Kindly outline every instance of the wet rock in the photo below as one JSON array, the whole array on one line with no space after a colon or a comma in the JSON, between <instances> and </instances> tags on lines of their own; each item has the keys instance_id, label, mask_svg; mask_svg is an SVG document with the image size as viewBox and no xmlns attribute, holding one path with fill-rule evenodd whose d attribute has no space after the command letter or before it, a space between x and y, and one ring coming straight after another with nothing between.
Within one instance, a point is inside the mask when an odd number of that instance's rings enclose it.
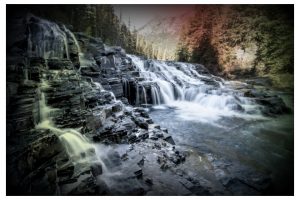
<instances>
[{"instance_id":1,"label":"wet rock","mask_svg":"<svg viewBox=\"0 0 300 200\"><path fill-rule=\"evenodd\" d=\"M161 147L160 143L154 143L153 149L154 148L160 150L161 150L162 146Z\"/></svg>"},{"instance_id":2,"label":"wet rock","mask_svg":"<svg viewBox=\"0 0 300 200\"><path fill-rule=\"evenodd\" d=\"M168 133L168 129L166 128L161 128L162 131L166 133Z\"/></svg>"},{"instance_id":3,"label":"wet rock","mask_svg":"<svg viewBox=\"0 0 300 200\"><path fill-rule=\"evenodd\" d=\"M155 135L157 136L155 137L162 138L164 137L164 133L160 131L158 131L158 133L157 131Z\"/></svg>"},{"instance_id":4,"label":"wet rock","mask_svg":"<svg viewBox=\"0 0 300 200\"><path fill-rule=\"evenodd\" d=\"M128 159L128 154L126 153L122 155L121 158L123 161L129 160Z\"/></svg>"},{"instance_id":5,"label":"wet rock","mask_svg":"<svg viewBox=\"0 0 300 200\"><path fill-rule=\"evenodd\" d=\"M149 133L146 131L141 131L139 132L137 137L141 139L147 139L149 137Z\"/></svg>"},{"instance_id":6,"label":"wet rock","mask_svg":"<svg viewBox=\"0 0 300 200\"><path fill-rule=\"evenodd\" d=\"M91 171L94 177L98 177L97 176L102 174L103 173L102 166L100 163L96 163L91 166Z\"/></svg>"},{"instance_id":7,"label":"wet rock","mask_svg":"<svg viewBox=\"0 0 300 200\"><path fill-rule=\"evenodd\" d=\"M124 106L120 103L115 103L112 107L112 112L117 112L122 111L123 107Z\"/></svg>"},{"instance_id":8,"label":"wet rock","mask_svg":"<svg viewBox=\"0 0 300 200\"><path fill-rule=\"evenodd\" d=\"M240 181L240 180L236 178L229 180L225 187L233 193L231 194L238 195L259 195L259 192L253 188L248 186L248 185Z\"/></svg>"},{"instance_id":9,"label":"wet rock","mask_svg":"<svg viewBox=\"0 0 300 200\"><path fill-rule=\"evenodd\" d=\"M150 125L151 124L153 124L154 123L152 119L150 118L146 119L145 118L145 122ZM159 128L159 126L155 126L155 128Z\"/></svg>"},{"instance_id":10,"label":"wet rock","mask_svg":"<svg viewBox=\"0 0 300 200\"><path fill-rule=\"evenodd\" d=\"M136 135L134 134L130 134L128 137L128 141L129 143L133 143L137 141L138 139Z\"/></svg>"},{"instance_id":11,"label":"wet rock","mask_svg":"<svg viewBox=\"0 0 300 200\"><path fill-rule=\"evenodd\" d=\"M57 175L58 177L62 177L64 176L71 177L74 173L74 165L70 165L72 164L65 166L59 169L58 168Z\"/></svg>"},{"instance_id":12,"label":"wet rock","mask_svg":"<svg viewBox=\"0 0 300 200\"><path fill-rule=\"evenodd\" d=\"M158 138L156 134L152 132L152 133L149 134L149 139L156 140L158 140Z\"/></svg>"},{"instance_id":13,"label":"wet rock","mask_svg":"<svg viewBox=\"0 0 300 200\"><path fill-rule=\"evenodd\" d=\"M49 59L47 60L48 66L48 68L51 70L56 70L69 69L73 69L73 64L70 60L54 59Z\"/></svg>"},{"instance_id":14,"label":"wet rock","mask_svg":"<svg viewBox=\"0 0 300 200\"><path fill-rule=\"evenodd\" d=\"M62 185L75 183L79 180L76 178L71 178L65 177L67 178L62 177L64 178L60 178L58 182L58 185Z\"/></svg>"},{"instance_id":15,"label":"wet rock","mask_svg":"<svg viewBox=\"0 0 300 200\"><path fill-rule=\"evenodd\" d=\"M139 165L140 167L144 165L144 157L136 164Z\"/></svg>"},{"instance_id":16,"label":"wet rock","mask_svg":"<svg viewBox=\"0 0 300 200\"><path fill-rule=\"evenodd\" d=\"M175 145L175 143L172 137L169 135L170 136L166 136L164 139L165 141L173 145Z\"/></svg>"},{"instance_id":17,"label":"wet rock","mask_svg":"<svg viewBox=\"0 0 300 200\"><path fill-rule=\"evenodd\" d=\"M153 124L153 122L151 118L150 120L150 124L149 121L146 120L147 123L149 123L149 129L160 129L160 125L156 124ZM151 122L152 122L152 123L151 124Z\"/></svg>"},{"instance_id":18,"label":"wet rock","mask_svg":"<svg viewBox=\"0 0 300 200\"><path fill-rule=\"evenodd\" d=\"M148 130L149 126L149 125L145 120L144 118L140 117L136 118L134 120L137 125L138 126L143 129L144 129Z\"/></svg>"},{"instance_id":19,"label":"wet rock","mask_svg":"<svg viewBox=\"0 0 300 200\"><path fill-rule=\"evenodd\" d=\"M281 98L276 96L274 96L272 97L259 99L255 100L260 104L265 106L262 108L262 112L267 115L277 114L290 113L291 111L291 109L287 107Z\"/></svg>"},{"instance_id":20,"label":"wet rock","mask_svg":"<svg viewBox=\"0 0 300 200\"><path fill-rule=\"evenodd\" d=\"M96 180L92 177L87 177L87 178L81 181L78 186L70 191L69 195L97 195L99 192L99 186L97 184Z\"/></svg>"},{"instance_id":21,"label":"wet rock","mask_svg":"<svg viewBox=\"0 0 300 200\"><path fill-rule=\"evenodd\" d=\"M135 188L128 192L128 194L134 196L138 196L145 195L146 194L146 190L144 188L140 187L136 188Z\"/></svg>"},{"instance_id":22,"label":"wet rock","mask_svg":"<svg viewBox=\"0 0 300 200\"><path fill-rule=\"evenodd\" d=\"M134 173L136 177L136 178L141 179L143 177L143 173L142 169L140 169L134 172Z\"/></svg>"},{"instance_id":23,"label":"wet rock","mask_svg":"<svg viewBox=\"0 0 300 200\"><path fill-rule=\"evenodd\" d=\"M145 181L148 185L152 186L153 184L153 182L151 178L146 178Z\"/></svg>"}]
</instances>

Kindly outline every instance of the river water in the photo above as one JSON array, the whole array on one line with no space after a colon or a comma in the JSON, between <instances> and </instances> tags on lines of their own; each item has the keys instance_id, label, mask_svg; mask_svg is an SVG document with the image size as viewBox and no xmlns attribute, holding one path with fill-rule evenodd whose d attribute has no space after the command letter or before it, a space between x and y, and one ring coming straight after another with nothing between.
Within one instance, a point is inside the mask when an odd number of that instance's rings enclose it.
<instances>
[{"instance_id":1,"label":"river water","mask_svg":"<svg viewBox=\"0 0 300 200\"><path fill-rule=\"evenodd\" d=\"M147 104L153 98L152 106L148 106L152 119L162 127L167 128L178 146L183 150L193 152L194 159L189 165L200 169L200 176L211 174L210 180L215 181L215 187L220 182L224 185L228 185L228 181L224 181L235 177L247 183L246 177L257 176L254 180L266 181L268 176L272 185L267 190L262 188L265 194L292 194L293 188L294 131L293 114L283 114L270 117L262 112L262 105L257 103L254 99L245 95L244 91L256 89L264 93L281 97L286 105L293 110L293 94L277 91L261 86L253 86L240 81L227 81L219 77L209 74L203 67L188 63L170 62L143 59L133 55L128 55L132 60L144 81L139 82L138 88L143 88L142 92L137 99L137 103ZM151 86L151 93L145 92L145 88ZM151 94L151 98L146 97ZM238 188L240 186L232 186Z\"/></svg>"},{"instance_id":2,"label":"river water","mask_svg":"<svg viewBox=\"0 0 300 200\"><path fill-rule=\"evenodd\" d=\"M270 193L275 194L290 194L293 190L293 161L294 157L293 138L293 115L283 115L273 118L242 118L234 116L221 117L216 120L210 121L201 119L201 114L196 117L191 113L190 117L187 113L193 108L193 105L183 105L180 107L158 106L150 109L150 115L154 121L167 129L174 139L176 144L185 150L194 150L199 155L212 155L226 160L239 168L240 165L246 166L254 170L260 171L271 176L272 184Z\"/></svg>"}]
</instances>

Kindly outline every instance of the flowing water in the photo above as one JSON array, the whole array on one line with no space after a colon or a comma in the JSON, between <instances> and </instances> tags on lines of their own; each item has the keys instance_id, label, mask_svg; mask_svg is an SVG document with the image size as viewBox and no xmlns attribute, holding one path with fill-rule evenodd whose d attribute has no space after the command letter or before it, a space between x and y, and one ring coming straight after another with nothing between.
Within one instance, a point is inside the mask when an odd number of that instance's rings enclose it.
<instances>
[{"instance_id":1,"label":"flowing water","mask_svg":"<svg viewBox=\"0 0 300 200\"><path fill-rule=\"evenodd\" d=\"M57 24L41 19L30 14L27 19L29 32L28 43L28 51L29 56L39 56L45 58L46 60L50 58L64 58L65 54L67 59L69 59L69 54L67 36L71 37L75 43L79 56L80 65L86 64L83 58L81 50L77 40L73 33L63 26L62 30ZM39 104L39 111L40 121L36 127L42 129L48 129L58 136L65 148L68 154L74 163L88 162L86 163L100 162L105 169L105 164L100 159L99 155L95 155L95 146L84 136L78 131L74 129L61 129L56 127L51 118L55 116L55 112L59 111L59 109L55 109L47 106L47 98L44 91L50 88L49 81L43 78L39 88L40 99ZM53 71L52 79L59 79L57 72ZM94 83L99 90L103 90L101 83Z\"/></svg>"},{"instance_id":2,"label":"flowing water","mask_svg":"<svg viewBox=\"0 0 300 200\"><path fill-rule=\"evenodd\" d=\"M66 33L55 23L42 19L28 13L27 19L28 33L28 55L33 56L47 58L64 58L66 54L66 59L69 59L69 52Z\"/></svg>"},{"instance_id":3,"label":"flowing water","mask_svg":"<svg viewBox=\"0 0 300 200\"><path fill-rule=\"evenodd\" d=\"M155 104L163 105L167 107L172 107L177 109L176 114L186 120L191 120L211 122L218 120L223 116L235 116L251 118L263 118L259 110L259 105L255 104L250 98L244 97L240 91L233 89L238 84L242 85L244 83L236 82L229 82L209 74L202 75L197 72L193 64L167 62L152 60L146 64L145 60L133 55L128 55L132 60L140 74L145 80L137 84L136 104L138 105L144 103L147 104L147 99L145 89L143 84L151 84L151 98ZM138 96L142 94L142 98Z\"/></svg>"},{"instance_id":4,"label":"flowing water","mask_svg":"<svg viewBox=\"0 0 300 200\"><path fill-rule=\"evenodd\" d=\"M74 163L85 162L89 162L97 160L95 156L95 149L93 145L80 133L74 129L60 129L56 127L52 120L52 117L55 117L55 112L59 111L59 109L52 108L48 106L47 107L45 93L42 91L45 89L49 89L50 87L47 81L43 80L40 87L40 93L41 97L39 102L40 118L40 122L37 126L37 128L44 129L48 129L58 136L62 143L65 147L68 154Z\"/></svg>"},{"instance_id":5,"label":"flowing water","mask_svg":"<svg viewBox=\"0 0 300 200\"><path fill-rule=\"evenodd\" d=\"M154 104L150 109L150 115L154 122L167 129L174 139L177 146L185 150L197 152L200 162L196 155L195 162L200 169L204 162L203 157L216 157L224 159L232 165L237 167L236 171L240 171L240 166L246 166L250 168L270 175L272 179L272 193L284 194L291 193L292 189L291 185L293 181L293 114L288 114L282 115L275 117L267 117L262 115L257 104L249 98L245 97L237 88L244 88L248 86L240 82L232 82L226 81L208 74L200 74L195 70L195 66L191 64L166 62L160 61L146 61L133 55L129 55L141 75L145 79L145 83L152 82L158 87L157 91L151 88L151 94ZM292 99L290 95L285 95L286 104L292 108ZM213 80L212 84L206 81L208 79ZM236 175L232 172L231 177Z\"/></svg>"}]
</instances>

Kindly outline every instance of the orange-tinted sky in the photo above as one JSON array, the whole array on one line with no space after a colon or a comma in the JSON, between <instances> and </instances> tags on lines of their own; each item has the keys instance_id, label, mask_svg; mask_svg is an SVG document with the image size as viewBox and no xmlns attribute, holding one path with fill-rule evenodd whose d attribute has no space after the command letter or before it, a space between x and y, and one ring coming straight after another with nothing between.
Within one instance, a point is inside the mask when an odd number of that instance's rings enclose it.
<instances>
[{"instance_id":1,"label":"orange-tinted sky","mask_svg":"<svg viewBox=\"0 0 300 200\"><path fill-rule=\"evenodd\" d=\"M126 23L127 25L128 21L129 17L130 17L132 27L134 26L138 29L144 25L148 22L156 17L163 17L180 15L181 14L192 11L194 7L194 5L114 5L115 12L117 16L119 16L121 10L122 16L122 21Z\"/></svg>"}]
</instances>

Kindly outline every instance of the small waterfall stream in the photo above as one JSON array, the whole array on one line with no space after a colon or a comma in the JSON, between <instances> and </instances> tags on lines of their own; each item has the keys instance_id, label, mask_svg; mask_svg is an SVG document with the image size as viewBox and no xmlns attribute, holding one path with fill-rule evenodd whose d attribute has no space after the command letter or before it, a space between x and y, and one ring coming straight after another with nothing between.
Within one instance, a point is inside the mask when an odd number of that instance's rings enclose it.
<instances>
[{"instance_id":1,"label":"small waterfall stream","mask_svg":"<svg viewBox=\"0 0 300 200\"><path fill-rule=\"evenodd\" d=\"M98 161L102 163L99 159L95 154L95 150L94 145L90 143L86 137L85 137L75 129L60 129L56 127L52 120L52 116L55 117L55 112L60 110L47 106L45 93L42 91L45 89L49 89L50 87L47 81L43 80L39 90L40 90L41 97L39 102L40 114L40 122L37 126L37 128L48 129L52 131L58 136L62 143L65 147L68 154L74 163Z\"/></svg>"},{"instance_id":2,"label":"small waterfall stream","mask_svg":"<svg viewBox=\"0 0 300 200\"><path fill-rule=\"evenodd\" d=\"M32 15L27 16L28 34L28 56L39 56L45 58L47 63L48 58L70 59L67 38L68 34L73 40L78 50L80 65L84 65L83 55L77 40L73 33L65 27L61 28L56 24L43 19L41 19ZM38 89L40 97L39 104L39 110L40 122L35 126L39 129L48 129L57 135L64 146L74 164L83 162L92 163L99 162L105 170L105 164L101 161L100 156L96 154L95 146L83 135L75 129L63 129L57 128L51 118L55 116L55 112L60 110L47 106L47 95L44 91L51 88L48 81L44 78L43 78ZM104 90L100 83L94 83L99 90ZM59 74L54 72L52 79L57 79ZM31 29L35 30L33 35Z\"/></svg>"}]
</instances>

